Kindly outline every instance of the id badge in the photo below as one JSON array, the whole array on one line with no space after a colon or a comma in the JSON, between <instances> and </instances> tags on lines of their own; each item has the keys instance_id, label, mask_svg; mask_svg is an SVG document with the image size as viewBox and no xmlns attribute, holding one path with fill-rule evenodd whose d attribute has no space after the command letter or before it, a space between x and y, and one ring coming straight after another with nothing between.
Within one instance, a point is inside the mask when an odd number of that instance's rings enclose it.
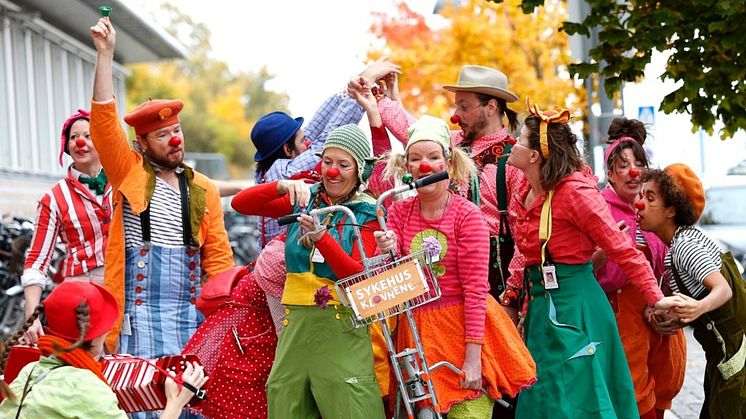
<instances>
[{"instance_id":1,"label":"id badge","mask_svg":"<svg viewBox=\"0 0 746 419\"><path fill-rule=\"evenodd\" d=\"M312 257L312 262L315 263L323 263L326 261L325 260L318 248L315 248Z\"/></svg>"},{"instance_id":2,"label":"id badge","mask_svg":"<svg viewBox=\"0 0 746 419\"><path fill-rule=\"evenodd\" d=\"M556 274L556 270L554 265L543 265L542 268L542 273L544 281L544 285L545 289L558 289L559 287Z\"/></svg>"}]
</instances>

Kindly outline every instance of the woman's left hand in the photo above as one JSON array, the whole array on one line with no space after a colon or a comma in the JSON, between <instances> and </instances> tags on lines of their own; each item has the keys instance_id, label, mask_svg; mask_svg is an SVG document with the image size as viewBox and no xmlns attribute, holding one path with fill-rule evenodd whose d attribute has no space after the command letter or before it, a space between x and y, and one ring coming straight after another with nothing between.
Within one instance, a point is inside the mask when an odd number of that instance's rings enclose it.
<instances>
[{"instance_id":1,"label":"woman's left hand","mask_svg":"<svg viewBox=\"0 0 746 419\"><path fill-rule=\"evenodd\" d=\"M461 388L479 390L482 386L482 375L481 352L481 344L467 343L465 360L461 369L463 373L463 375L460 380L460 384Z\"/></svg>"},{"instance_id":2,"label":"woman's left hand","mask_svg":"<svg viewBox=\"0 0 746 419\"><path fill-rule=\"evenodd\" d=\"M167 400L168 408L177 407L180 411L191 399L196 394L185 386L179 386L172 377L166 377L165 385L164 389ZM203 366L196 363L187 362L186 367L182 375L182 381L189 384L194 388L198 390L204 386L208 379L205 375Z\"/></svg>"},{"instance_id":3,"label":"woman's left hand","mask_svg":"<svg viewBox=\"0 0 746 419\"><path fill-rule=\"evenodd\" d=\"M310 215L306 214L301 214L298 218L301 225L302 231L307 233L310 240L314 243L321 239L323 235L326 231L326 228L316 232L316 227L314 223L313 219Z\"/></svg>"},{"instance_id":4,"label":"woman's left hand","mask_svg":"<svg viewBox=\"0 0 746 419\"><path fill-rule=\"evenodd\" d=\"M655 303L654 308L657 310L668 310L673 308L678 307L684 304L684 300L683 300L677 296L667 296L662 298L657 302Z\"/></svg>"}]
</instances>

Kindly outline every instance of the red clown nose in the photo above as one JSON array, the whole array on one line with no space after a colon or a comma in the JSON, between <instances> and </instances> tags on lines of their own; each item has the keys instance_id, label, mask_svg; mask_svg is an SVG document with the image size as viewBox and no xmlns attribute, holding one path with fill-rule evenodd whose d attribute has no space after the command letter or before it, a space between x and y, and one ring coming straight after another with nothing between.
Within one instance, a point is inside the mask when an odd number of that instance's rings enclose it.
<instances>
[{"instance_id":1,"label":"red clown nose","mask_svg":"<svg viewBox=\"0 0 746 419\"><path fill-rule=\"evenodd\" d=\"M512 145L515 145L517 141L514 137L508 137L507 141Z\"/></svg>"},{"instance_id":2,"label":"red clown nose","mask_svg":"<svg viewBox=\"0 0 746 419\"><path fill-rule=\"evenodd\" d=\"M81 148L85 146L86 145L86 141L82 139L77 139L75 143L76 147Z\"/></svg>"},{"instance_id":3,"label":"red clown nose","mask_svg":"<svg viewBox=\"0 0 746 419\"><path fill-rule=\"evenodd\" d=\"M630 177L633 178L635 178L639 176L641 172L640 170L635 168L631 168L628 172Z\"/></svg>"},{"instance_id":4,"label":"red clown nose","mask_svg":"<svg viewBox=\"0 0 746 419\"><path fill-rule=\"evenodd\" d=\"M634 204L635 208L639 210L644 210L645 208L645 203L642 201L636 201Z\"/></svg>"},{"instance_id":5,"label":"red clown nose","mask_svg":"<svg viewBox=\"0 0 746 419\"><path fill-rule=\"evenodd\" d=\"M169 146L174 147L181 145L182 141L180 137L174 136L175 137L171 137L168 142Z\"/></svg>"},{"instance_id":6,"label":"red clown nose","mask_svg":"<svg viewBox=\"0 0 746 419\"><path fill-rule=\"evenodd\" d=\"M334 179L335 178L339 176L340 172L338 168L333 167L333 168L328 169L326 173L328 178Z\"/></svg>"},{"instance_id":7,"label":"red clown nose","mask_svg":"<svg viewBox=\"0 0 746 419\"><path fill-rule=\"evenodd\" d=\"M419 171L424 173L431 172L432 170L432 168L430 164L426 162L422 162L419 166Z\"/></svg>"},{"instance_id":8,"label":"red clown nose","mask_svg":"<svg viewBox=\"0 0 746 419\"><path fill-rule=\"evenodd\" d=\"M461 120L460 116L456 115L454 115L450 117L450 122L453 124L459 124Z\"/></svg>"}]
</instances>

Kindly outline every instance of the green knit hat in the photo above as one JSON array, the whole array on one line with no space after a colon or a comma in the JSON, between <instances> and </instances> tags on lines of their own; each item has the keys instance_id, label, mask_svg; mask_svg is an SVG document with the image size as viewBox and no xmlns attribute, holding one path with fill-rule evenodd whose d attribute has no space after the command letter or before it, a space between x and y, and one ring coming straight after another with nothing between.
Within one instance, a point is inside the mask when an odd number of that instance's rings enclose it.
<instances>
[{"instance_id":1,"label":"green knit hat","mask_svg":"<svg viewBox=\"0 0 746 419\"><path fill-rule=\"evenodd\" d=\"M357 125L351 124L338 127L328 135L322 150L318 155L323 156L324 151L330 148L338 148L347 152L355 159L358 171L358 180L362 183L366 181L371 175L375 161L372 155L372 148L370 142L362 130Z\"/></svg>"},{"instance_id":2,"label":"green knit hat","mask_svg":"<svg viewBox=\"0 0 746 419\"><path fill-rule=\"evenodd\" d=\"M441 119L428 115L424 115L411 126L408 129L409 138L405 152L408 153L410 146L421 141L433 141L440 145L443 149L444 156L447 157L451 154L451 134L450 129L447 123Z\"/></svg>"}]
</instances>

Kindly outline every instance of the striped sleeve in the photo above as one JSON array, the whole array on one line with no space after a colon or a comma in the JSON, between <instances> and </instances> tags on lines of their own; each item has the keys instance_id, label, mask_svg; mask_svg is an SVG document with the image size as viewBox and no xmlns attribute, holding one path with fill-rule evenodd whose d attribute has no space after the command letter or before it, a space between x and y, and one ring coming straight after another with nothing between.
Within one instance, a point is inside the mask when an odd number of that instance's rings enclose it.
<instances>
[{"instance_id":1,"label":"striped sleeve","mask_svg":"<svg viewBox=\"0 0 746 419\"><path fill-rule=\"evenodd\" d=\"M465 339L467 343L482 343L484 335L484 329L487 306L487 296L489 292L488 273L489 247L489 230L482 214L476 206L472 210L462 207L457 216L460 222L456 240L458 251L458 267L459 275L462 285L464 300L464 311ZM473 261L473 263L462 263L465 261Z\"/></svg>"},{"instance_id":2,"label":"striped sleeve","mask_svg":"<svg viewBox=\"0 0 746 419\"><path fill-rule=\"evenodd\" d=\"M22 284L24 287L35 284L39 285L44 284L51 259L54 253L55 246L60 230L58 211L55 201L52 198L51 194L47 193L40 198L38 206L34 234L24 266L24 272L21 279Z\"/></svg>"},{"instance_id":3,"label":"striped sleeve","mask_svg":"<svg viewBox=\"0 0 746 419\"><path fill-rule=\"evenodd\" d=\"M708 251L697 241L692 240L690 241L684 241L677 247L677 251L674 255L674 261L675 265L680 271L684 271L690 275L697 283L702 284L707 276L713 272L720 271L718 267Z\"/></svg>"}]
</instances>

